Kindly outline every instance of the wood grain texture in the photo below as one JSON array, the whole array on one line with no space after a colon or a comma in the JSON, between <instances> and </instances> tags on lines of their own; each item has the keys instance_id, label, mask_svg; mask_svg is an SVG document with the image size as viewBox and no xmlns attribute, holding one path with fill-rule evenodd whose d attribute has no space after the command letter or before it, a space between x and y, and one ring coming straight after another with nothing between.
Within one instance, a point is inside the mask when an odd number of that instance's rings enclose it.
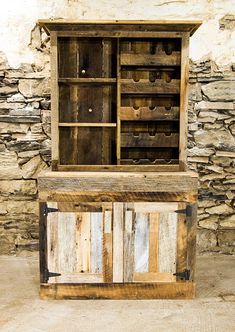
<instances>
[{"instance_id":1,"label":"wood grain texture","mask_svg":"<svg viewBox=\"0 0 235 332\"><path fill-rule=\"evenodd\" d=\"M197 204L193 203L195 204L190 205L192 206L192 215L187 217L187 228L188 232L187 233L187 264L188 268L190 271L190 280L194 281L195 276L195 272L196 254L196 245L197 225Z\"/></svg>"},{"instance_id":2,"label":"wood grain texture","mask_svg":"<svg viewBox=\"0 0 235 332\"><path fill-rule=\"evenodd\" d=\"M123 282L123 251L124 247L123 240L123 228L124 222L123 207L123 203L114 203L113 206L113 282Z\"/></svg>"},{"instance_id":3,"label":"wood grain texture","mask_svg":"<svg viewBox=\"0 0 235 332\"><path fill-rule=\"evenodd\" d=\"M91 250L90 254L91 260L91 272L97 274L102 273L103 267L102 269L103 261L102 257L103 251L103 214L98 212L98 213L94 212L90 214L90 222L91 230L90 228L91 238L91 242L90 240L91 246Z\"/></svg>"},{"instance_id":4,"label":"wood grain texture","mask_svg":"<svg viewBox=\"0 0 235 332\"><path fill-rule=\"evenodd\" d=\"M133 211L125 209L125 214L124 212L125 217L124 232L124 282L132 282L133 280L133 275L135 267L134 257L135 253L134 249L135 247L135 218L134 220L135 215L134 215Z\"/></svg>"},{"instance_id":5,"label":"wood grain texture","mask_svg":"<svg viewBox=\"0 0 235 332\"><path fill-rule=\"evenodd\" d=\"M149 272L153 272L154 273L158 272L158 256L159 236L159 222L160 214L158 213L150 213L149 226Z\"/></svg>"},{"instance_id":6,"label":"wood grain texture","mask_svg":"<svg viewBox=\"0 0 235 332\"><path fill-rule=\"evenodd\" d=\"M95 203L102 202L151 202L171 202L173 201L178 202L183 201L196 202L197 198L197 191L183 192L127 192L77 192L69 191L71 192L57 191L40 191L39 193L40 201L44 201L48 200L62 202L71 202L75 201L82 204L86 203L97 202Z\"/></svg>"},{"instance_id":7,"label":"wood grain texture","mask_svg":"<svg viewBox=\"0 0 235 332\"><path fill-rule=\"evenodd\" d=\"M147 283L154 282L152 283L159 282L174 282L176 281L176 277L171 273L163 272L149 272L141 273L135 272L133 276L133 281L136 282L142 282Z\"/></svg>"},{"instance_id":8,"label":"wood grain texture","mask_svg":"<svg viewBox=\"0 0 235 332\"><path fill-rule=\"evenodd\" d=\"M191 282L175 282L171 283L131 283L125 284L121 283L107 284L50 284L52 285L45 284L41 284L40 289L40 295L42 299L191 299L195 297L195 283Z\"/></svg>"},{"instance_id":9,"label":"wood grain texture","mask_svg":"<svg viewBox=\"0 0 235 332\"><path fill-rule=\"evenodd\" d=\"M47 217L47 249L48 269L50 272L61 273L61 269L58 262L59 254L58 249L59 251L58 245L59 247L58 230L58 212L52 212L54 213L49 213ZM58 208L58 203L54 202L48 202L47 205L50 208ZM48 280L49 283L53 283L57 282L58 277L53 277Z\"/></svg>"},{"instance_id":10,"label":"wood grain texture","mask_svg":"<svg viewBox=\"0 0 235 332\"><path fill-rule=\"evenodd\" d=\"M154 82L148 82L150 81L145 79L141 79L137 82L132 81L134 80L128 79L121 79L121 93L124 94L179 94L180 92L180 81L175 79L171 80L171 82L166 82L163 80L159 79Z\"/></svg>"},{"instance_id":11,"label":"wood grain texture","mask_svg":"<svg viewBox=\"0 0 235 332\"><path fill-rule=\"evenodd\" d=\"M146 213L136 212L135 225L135 272L147 272L149 269L149 214Z\"/></svg>"},{"instance_id":12,"label":"wood grain texture","mask_svg":"<svg viewBox=\"0 0 235 332\"><path fill-rule=\"evenodd\" d=\"M159 147L163 148L170 147L178 147L179 137L178 133L173 133L169 135L167 135L164 133L156 133L155 135L151 135L147 133L140 133L136 135L132 133L122 133L121 136L121 147L130 147L134 148L139 147L143 148L144 146L145 148L152 147Z\"/></svg>"},{"instance_id":13,"label":"wood grain texture","mask_svg":"<svg viewBox=\"0 0 235 332\"><path fill-rule=\"evenodd\" d=\"M112 220L112 211L104 211L103 219L104 227L103 225L104 230L103 239L103 268L104 282L112 282L113 280L113 240L112 227L113 229Z\"/></svg>"},{"instance_id":14,"label":"wood grain texture","mask_svg":"<svg viewBox=\"0 0 235 332\"><path fill-rule=\"evenodd\" d=\"M39 245L40 265L40 282L42 283L47 282L46 278L45 277L45 270L47 269L48 265L48 255L47 250L48 246L47 241L47 219L45 215L44 214L44 210L46 206L46 202L40 202L39 205Z\"/></svg>"},{"instance_id":15,"label":"wood grain texture","mask_svg":"<svg viewBox=\"0 0 235 332\"><path fill-rule=\"evenodd\" d=\"M150 109L149 107L140 107L136 109L132 107L124 106L120 108L120 116L121 120L130 121L142 121L146 120L150 121L165 120L178 120L179 116L179 108L177 107L172 107L168 109L164 107L155 107Z\"/></svg>"},{"instance_id":16,"label":"wood grain texture","mask_svg":"<svg viewBox=\"0 0 235 332\"><path fill-rule=\"evenodd\" d=\"M90 235L91 235L90 231L91 227L90 225L91 221L91 214L89 213L79 213L77 214L76 223L76 228L77 258L77 264L76 271L80 273L87 273L91 272L91 259L90 255L91 249L91 240Z\"/></svg>"},{"instance_id":17,"label":"wood grain texture","mask_svg":"<svg viewBox=\"0 0 235 332\"><path fill-rule=\"evenodd\" d=\"M151 172L142 173L132 172L134 173L122 172L110 172L108 179L106 173L98 172L46 172L39 176L38 180L39 191L49 191L54 192L58 191L67 192L106 192L165 192L185 192L194 190L197 191L197 174L190 172L161 172L157 173Z\"/></svg>"},{"instance_id":18,"label":"wood grain texture","mask_svg":"<svg viewBox=\"0 0 235 332\"><path fill-rule=\"evenodd\" d=\"M120 59L121 65L130 66L175 66L180 65L180 52L174 52L170 55L168 55L164 52L159 52L155 54L141 53L137 53L131 52L133 53L122 53Z\"/></svg>"},{"instance_id":19,"label":"wood grain texture","mask_svg":"<svg viewBox=\"0 0 235 332\"><path fill-rule=\"evenodd\" d=\"M176 268L176 272L181 272L187 269L187 223L185 214L179 214L178 216L177 229L177 249ZM186 204L184 203L179 203L179 205L178 209L184 209L186 208Z\"/></svg>"},{"instance_id":20,"label":"wood grain texture","mask_svg":"<svg viewBox=\"0 0 235 332\"><path fill-rule=\"evenodd\" d=\"M175 213L162 212L160 215L159 228L159 257L158 255L159 261L159 272L167 272L172 274L176 272L176 252L177 236L176 238L177 232L177 214Z\"/></svg>"}]
</instances>

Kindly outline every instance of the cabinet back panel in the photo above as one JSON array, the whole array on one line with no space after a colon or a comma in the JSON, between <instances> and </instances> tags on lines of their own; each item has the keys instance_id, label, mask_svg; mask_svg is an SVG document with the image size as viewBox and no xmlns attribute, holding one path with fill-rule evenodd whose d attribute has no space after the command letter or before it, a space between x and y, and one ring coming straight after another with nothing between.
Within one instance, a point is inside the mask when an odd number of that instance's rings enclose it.
<instances>
[{"instance_id":1,"label":"cabinet back panel","mask_svg":"<svg viewBox=\"0 0 235 332\"><path fill-rule=\"evenodd\" d=\"M115 164L115 135L113 128L79 127L61 127L59 130L59 138L60 160L60 165L100 165Z\"/></svg>"},{"instance_id":2,"label":"cabinet back panel","mask_svg":"<svg viewBox=\"0 0 235 332\"><path fill-rule=\"evenodd\" d=\"M66 85L62 84L59 88L59 122L82 122L93 123L116 122L116 96L115 92L116 88L111 86L103 86L73 85Z\"/></svg>"}]
</instances>

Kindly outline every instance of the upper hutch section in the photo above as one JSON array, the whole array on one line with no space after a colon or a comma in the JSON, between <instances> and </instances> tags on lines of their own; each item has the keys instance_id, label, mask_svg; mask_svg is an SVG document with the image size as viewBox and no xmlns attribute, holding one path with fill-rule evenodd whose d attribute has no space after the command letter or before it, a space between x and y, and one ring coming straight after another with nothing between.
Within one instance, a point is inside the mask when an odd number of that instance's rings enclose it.
<instances>
[{"instance_id":1,"label":"upper hutch section","mask_svg":"<svg viewBox=\"0 0 235 332\"><path fill-rule=\"evenodd\" d=\"M178 170L180 162L186 162L187 130L187 92L188 70L188 50L189 38L200 25L200 22L132 21L67 22L50 20L38 22L51 35L52 125L52 160L54 169L86 169L85 165L102 169L101 165L117 165L115 169L131 169L157 170L158 165L166 165L169 169Z\"/></svg>"}]
</instances>

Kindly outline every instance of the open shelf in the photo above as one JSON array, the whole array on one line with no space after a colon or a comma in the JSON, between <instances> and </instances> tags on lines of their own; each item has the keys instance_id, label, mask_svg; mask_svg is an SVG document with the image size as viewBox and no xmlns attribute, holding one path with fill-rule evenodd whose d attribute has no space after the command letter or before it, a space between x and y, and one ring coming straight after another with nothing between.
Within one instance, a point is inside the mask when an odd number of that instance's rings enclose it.
<instances>
[{"instance_id":1,"label":"open shelf","mask_svg":"<svg viewBox=\"0 0 235 332\"><path fill-rule=\"evenodd\" d=\"M59 123L59 127L116 127L116 123Z\"/></svg>"}]
</instances>

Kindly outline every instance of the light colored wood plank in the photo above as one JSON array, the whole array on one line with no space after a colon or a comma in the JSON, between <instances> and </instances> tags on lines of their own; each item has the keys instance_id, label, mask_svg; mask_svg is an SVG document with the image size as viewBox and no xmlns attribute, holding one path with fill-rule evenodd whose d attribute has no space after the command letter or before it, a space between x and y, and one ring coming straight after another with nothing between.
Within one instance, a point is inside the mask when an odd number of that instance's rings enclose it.
<instances>
[{"instance_id":1,"label":"light colored wood plank","mask_svg":"<svg viewBox=\"0 0 235 332\"><path fill-rule=\"evenodd\" d=\"M57 277L57 283L103 283L103 275L99 273L63 273L61 276ZM52 283L51 280L50 283ZM49 278L52 279L54 278Z\"/></svg>"},{"instance_id":2,"label":"light colored wood plank","mask_svg":"<svg viewBox=\"0 0 235 332\"><path fill-rule=\"evenodd\" d=\"M106 284L98 285L76 284L72 285L64 284L41 284L40 289L40 295L42 299L83 299L88 298L95 299L93 298L102 299L100 298L109 299L179 299L191 299L195 297L195 283L191 282L173 282L171 283L136 283Z\"/></svg>"},{"instance_id":3,"label":"light colored wood plank","mask_svg":"<svg viewBox=\"0 0 235 332\"><path fill-rule=\"evenodd\" d=\"M91 241L90 234L90 225L91 213L87 212L88 213L84 212L85 213L77 213L76 226L76 231L77 255L76 260L77 258L77 266L76 271L80 273L87 273L91 272L90 261L91 244L90 241Z\"/></svg>"},{"instance_id":4,"label":"light colored wood plank","mask_svg":"<svg viewBox=\"0 0 235 332\"><path fill-rule=\"evenodd\" d=\"M136 221L135 228L136 226L135 239L135 272L148 272L149 268L149 214L146 213L136 212Z\"/></svg>"},{"instance_id":5,"label":"light colored wood plank","mask_svg":"<svg viewBox=\"0 0 235 332\"><path fill-rule=\"evenodd\" d=\"M135 212L149 213L154 214L152 213L169 212L173 212L178 209L178 203L164 203L151 202L146 202L144 203L132 203L131 207L132 206Z\"/></svg>"},{"instance_id":6,"label":"light colored wood plank","mask_svg":"<svg viewBox=\"0 0 235 332\"><path fill-rule=\"evenodd\" d=\"M147 282L145 283L152 282L174 282L176 281L176 277L171 273L163 272L152 272L140 273L136 272L135 274L134 272L133 281L136 282Z\"/></svg>"},{"instance_id":7,"label":"light colored wood plank","mask_svg":"<svg viewBox=\"0 0 235 332\"><path fill-rule=\"evenodd\" d=\"M76 214L72 212L62 212L58 214L58 268L58 272L62 274L76 271L76 236ZM72 256L71 253L75 253Z\"/></svg>"},{"instance_id":8,"label":"light colored wood plank","mask_svg":"<svg viewBox=\"0 0 235 332\"><path fill-rule=\"evenodd\" d=\"M124 282L132 282L133 280L133 275L135 266L134 255L135 257L134 243L135 235L134 220L134 215L133 211L129 210L125 210L125 215L124 236Z\"/></svg>"},{"instance_id":9,"label":"light colored wood plank","mask_svg":"<svg viewBox=\"0 0 235 332\"><path fill-rule=\"evenodd\" d=\"M180 92L180 126L179 149L179 160L185 163L187 163L187 147L188 127L188 115L187 111L188 105L188 88L189 66L189 39L190 35L189 33L182 35L181 58L181 69Z\"/></svg>"},{"instance_id":10,"label":"light colored wood plank","mask_svg":"<svg viewBox=\"0 0 235 332\"><path fill-rule=\"evenodd\" d=\"M176 213L160 212L159 233L159 272L163 272L174 273L176 272L176 256L177 234L177 215Z\"/></svg>"},{"instance_id":11,"label":"light colored wood plank","mask_svg":"<svg viewBox=\"0 0 235 332\"><path fill-rule=\"evenodd\" d=\"M104 216L104 221L103 219L104 224L103 245L103 266L104 282L112 282L113 280L113 255L112 242L113 244L112 237L112 211L104 211L103 218Z\"/></svg>"},{"instance_id":12,"label":"light colored wood plank","mask_svg":"<svg viewBox=\"0 0 235 332\"><path fill-rule=\"evenodd\" d=\"M123 282L123 229L123 203L114 203L113 206L113 282Z\"/></svg>"},{"instance_id":13,"label":"light colored wood plank","mask_svg":"<svg viewBox=\"0 0 235 332\"><path fill-rule=\"evenodd\" d=\"M103 261L102 263L103 243L103 214L98 212L92 212L90 213L91 233L91 272L94 273L102 273L102 267Z\"/></svg>"},{"instance_id":14,"label":"light colored wood plank","mask_svg":"<svg viewBox=\"0 0 235 332\"><path fill-rule=\"evenodd\" d=\"M58 212L52 212L54 213L49 213L47 217L47 256L48 254L47 263L47 267L50 272L53 272L60 273L60 269L58 265L58 254L59 256L58 249ZM48 202L47 205L50 208L56 208L57 210L58 204L59 203L55 202ZM57 282L57 277L51 277L53 278L49 278L48 282L51 283Z\"/></svg>"},{"instance_id":15,"label":"light colored wood plank","mask_svg":"<svg viewBox=\"0 0 235 332\"><path fill-rule=\"evenodd\" d=\"M149 229L149 272L158 272L158 254L159 234L159 222L160 214L158 213L150 213L150 217L149 222L150 222Z\"/></svg>"}]
</instances>

